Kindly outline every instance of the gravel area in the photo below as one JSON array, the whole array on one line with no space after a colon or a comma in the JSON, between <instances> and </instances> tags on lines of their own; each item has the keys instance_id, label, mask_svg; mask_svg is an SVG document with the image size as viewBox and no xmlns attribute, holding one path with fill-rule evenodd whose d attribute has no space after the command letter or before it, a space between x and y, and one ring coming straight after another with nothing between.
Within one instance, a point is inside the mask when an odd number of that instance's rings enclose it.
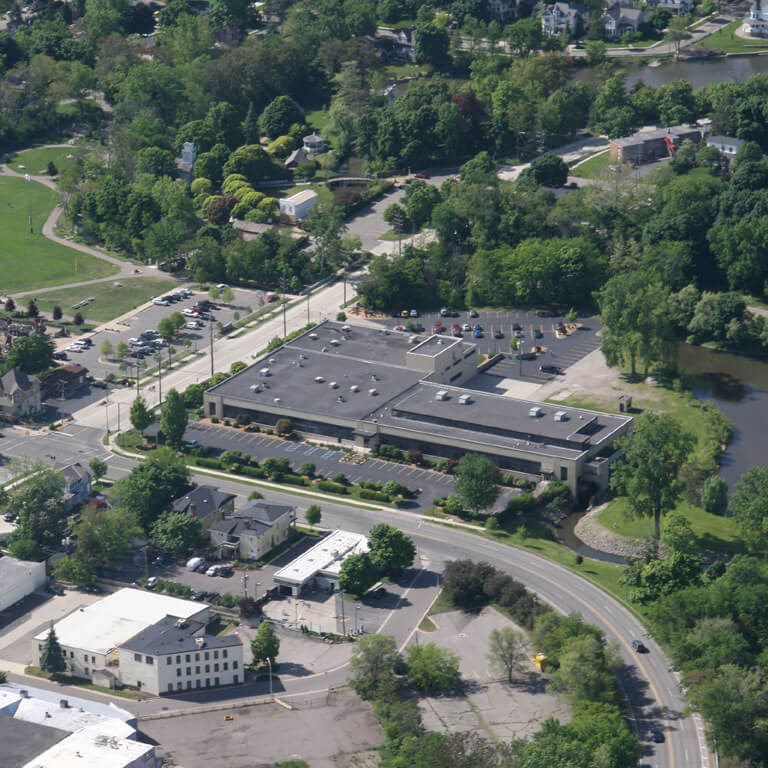
<instances>
[{"instance_id":1,"label":"gravel area","mask_svg":"<svg viewBox=\"0 0 768 768\"><path fill-rule=\"evenodd\" d=\"M604 527L598 520L598 514L607 506L603 504L589 510L577 523L574 530L576 536L589 546L598 550L625 557L637 557L642 554L644 547L643 542L637 539L631 539L615 533Z\"/></svg>"}]
</instances>

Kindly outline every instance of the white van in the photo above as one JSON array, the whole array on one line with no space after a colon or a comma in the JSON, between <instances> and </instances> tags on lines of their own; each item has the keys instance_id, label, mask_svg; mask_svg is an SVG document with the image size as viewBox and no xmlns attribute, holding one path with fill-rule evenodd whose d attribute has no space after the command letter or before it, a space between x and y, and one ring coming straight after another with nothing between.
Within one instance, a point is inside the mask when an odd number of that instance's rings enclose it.
<instances>
[{"instance_id":1,"label":"white van","mask_svg":"<svg viewBox=\"0 0 768 768\"><path fill-rule=\"evenodd\" d=\"M186 567L188 571L194 571L201 565L205 562L204 558L200 557L193 557L186 563Z\"/></svg>"}]
</instances>

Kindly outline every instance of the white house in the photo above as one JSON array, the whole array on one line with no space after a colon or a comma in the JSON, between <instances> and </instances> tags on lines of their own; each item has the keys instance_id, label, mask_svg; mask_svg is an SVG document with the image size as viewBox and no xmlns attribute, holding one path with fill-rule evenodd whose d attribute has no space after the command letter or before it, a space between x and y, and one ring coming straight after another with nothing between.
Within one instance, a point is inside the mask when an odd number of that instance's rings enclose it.
<instances>
[{"instance_id":1,"label":"white house","mask_svg":"<svg viewBox=\"0 0 768 768\"><path fill-rule=\"evenodd\" d=\"M0 611L4 610L38 589L44 586L46 582L46 574L45 563L19 560L9 556L2 556L0 560Z\"/></svg>"},{"instance_id":2,"label":"white house","mask_svg":"<svg viewBox=\"0 0 768 768\"><path fill-rule=\"evenodd\" d=\"M16 418L32 415L42 408L40 379L33 375L27 375L20 368L15 367L0 377L0 418L4 415Z\"/></svg>"},{"instance_id":3,"label":"white house","mask_svg":"<svg viewBox=\"0 0 768 768\"><path fill-rule=\"evenodd\" d=\"M169 693L243 683L244 678L243 667L243 644L237 632L221 636L205 635L205 622L168 615L121 645L119 652L120 679L124 684L155 694Z\"/></svg>"},{"instance_id":4,"label":"white house","mask_svg":"<svg viewBox=\"0 0 768 768\"><path fill-rule=\"evenodd\" d=\"M745 141L741 139L717 135L711 135L706 138L706 145L709 147L714 147L730 159L734 157Z\"/></svg>"},{"instance_id":5,"label":"white house","mask_svg":"<svg viewBox=\"0 0 768 768\"><path fill-rule=\"evenodd\" d=\"M351 555L368 551L368 539L364 535L341 530L336 530L284 567L275 573L273 579L275 584L294 595L299 595L306 586L332 591L337 588L342 562Z\"/></svg>"},{"instance_id":6,"label":"white house","mask_svg":"<svg viewBox=\"0 0 768 768\"><path fill-rule=\"evenodd\" d=\"M761 0L756 0L744 20L742 27L742 31L747 35L753 37L761 37L768 36L768 9L761 8Z\"/></svg>"},{"instance_id":7,"label":"white house","mask_svg":"<svg viewBox=\"0 0 768 768\"><path fill-rule=\"evenodd\" d=\"M219 557L257 560L287 539L295 516L295 508L262 502L255 502L235 512L231 516L213 523L209 528L212 544L218 546Z\"/></svg>"},{"instance_id":8,"label":"white house","mask_svg":"<svg viewBox=\"0 0 768 768\"><path fill-rule=\"evenodd\" d=\"M575 34L579 25L583 20L582 12L578 9L566 3L560 2L555 3L544 7L541 17L542 33L548 36L564 35L569 36Z\"/></svg>"},{"instance_id":9,"label":"white house","mask_svg":"<svg viewBox=\"0 0 768 768\"><path fill-rule=\"evenodd\" d=\"M284 221L291 222L301 221L307 218L317 202L318 196L316 192L310 189L306 189L299 192L288 198L280 199L279 204L281 217Z\"/></svg>"}]
</instances>

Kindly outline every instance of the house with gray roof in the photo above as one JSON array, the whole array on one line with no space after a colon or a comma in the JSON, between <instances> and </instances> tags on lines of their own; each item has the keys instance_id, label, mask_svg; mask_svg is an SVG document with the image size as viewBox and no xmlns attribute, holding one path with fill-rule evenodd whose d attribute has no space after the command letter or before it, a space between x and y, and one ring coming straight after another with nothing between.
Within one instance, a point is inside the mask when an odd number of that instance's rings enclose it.
<instances>
[{"instance_id":1,"label":"house with gray roof","mask_svg":"<svg viewBox=\"0 0 768 768\"><path fill-rule=\"evenodd\" d=\"M645 18L643 12L636 8L624 6L616 3L605 10L602 19L605 37L612 40L618 39L627 33L633 34L638 32L639 26L644 22Z\"/></svg>"},{"instance_id":2,"label":"house with gray roof","mask_svg":"<svg viewBox=\"0 0 768 768\"><path fill-rule=\"evenodd\" d=\"M0 377L0 417L6 416L13 420L33 415L42 409L40 380L36 376L26 374L19 367L15 367Z\"/></svg>"},{"instance_id":3,"label":"house with gray roof","mask_svg":"<svg viewBox=\"0 0 768 768\"><path fill-rule=\"evenodd\" d=\"M225 516L231 514L234 509L234 494L223 492L212 486L206 485L199 485L183 496L173 501L171 505L171 511L181 514L186 514L196 517L201 520L204 531Z\"/></svg>"},{"instance_id":4,"label":"house with gray roof","mask_svg":"<svg viewBox=\"0 0 768 768\"><path fill-rule=\"evenodd\" d=\"M246 506L224 519L218 521L209 527L212 545L218 549L218 555L224 559L260 559L272 549L285 541L289 536L292 524L295 520L295 507L280 505L257 501Z\"/></svg>"},{"instance_id":5,"label":"house with gray roof","mask_svg":"<svg viewBox=\"0 0 768 768\"><path fill-rule=\"evenodd\" d=\"M86 502L90 498L92 491L92 475L88 468L78 462L74 462L60 470L64 478L64 501L68 510Z\"/></svg>"},{"instance_id":6,"label":"house with gray roof","mask_svg":"<svg viewBox=\"0 0 768 768\"><path fill-rule=\"evenodd\" d=\"M565 35L569 37L577 33L577 29L584 27L585 14L581 8L562 2L556 2L543 8L541 19L542 33L547 36Z\"/></svg>"}]
</instances>

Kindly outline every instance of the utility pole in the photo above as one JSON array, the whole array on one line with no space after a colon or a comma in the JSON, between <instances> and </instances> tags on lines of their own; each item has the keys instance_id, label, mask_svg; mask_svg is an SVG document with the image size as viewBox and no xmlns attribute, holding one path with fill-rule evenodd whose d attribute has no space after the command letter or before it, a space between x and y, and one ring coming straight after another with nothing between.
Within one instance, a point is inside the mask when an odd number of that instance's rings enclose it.
<instances>
[{"instance_id":1,"label":"utility pole","mask_svg":"<svg viewBox=\"0 0 768 768\"><path fill-rule=\"evenodd\" d=\"M141 360L137 359L136 364L136 397L138 398L140 395L140 361Z\"/></svg>"},{"instance_id":2,"label":"utility pole","mask_svg":"<svg viewBox=\"0 0 768 768\"><path fill-rule=\"evenodd\" d=\"M120 432L120 403L118 400L117 405L117 431Z\"/></svg>"},{"instance_id":3,"label":"utility pole","mask_svg":"<svg viewBox=\"0 0 768 768\"><path fill-rule=\"evenodd\" d=\"M343 635L346 636L346 628L344 608L344 593L343 589L340 593L341 600L342 616L342 627Z\"/></svg>"},{"instance_id":4,"label":"utility pole","mask_svg":"<svg viewBox=\"0 0 768 768\"><path fill-rule=\"evenodd\" d=\"M209 335L210 357L210 367L211 377L215 376L214 375L214 356L213 333L213 320L209 320Z\"/></svg>"}]
</instances>

